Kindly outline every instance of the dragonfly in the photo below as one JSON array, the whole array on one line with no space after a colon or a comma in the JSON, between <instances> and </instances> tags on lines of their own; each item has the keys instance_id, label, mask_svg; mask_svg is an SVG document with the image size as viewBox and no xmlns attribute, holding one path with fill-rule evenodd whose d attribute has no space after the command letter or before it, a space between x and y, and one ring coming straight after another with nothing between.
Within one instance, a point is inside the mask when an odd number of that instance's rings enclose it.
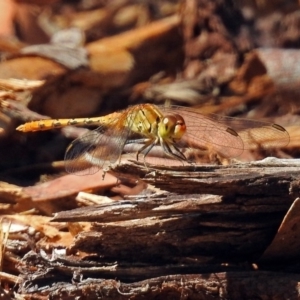
<instances>
[{"instance_id":1,"label":"dragonfly","mask_svg":"<svg viewBox=\"0 0 300 300\"><path fill-rule=\"evenodd\" d=\"M142 154L145 162L147 157L158 148L162 151L165 157L184 163L193 163L193 155L189 155L199 149L212 151L225 158L235 158L241 155L245 149L260 148L269 148L284 147L289 143L290 137L285 128L278 124L255 120L229 117L215 114L204 115L194 109L180 106L157 106L153 104L138 104L119 112L115 112L101 117L65 119L49 119L29 122L19 126L17 130L24 132L48 130L68 126L98 126L97 128L86 133L73 141L68 147L65 154L65 164L67 172L79 175L92 174L98 171L107 164L113 164L119 160L123 152L135 151L137 161ZM138 148L131 146L138 144Z\"/></svg>"}]
</instances>

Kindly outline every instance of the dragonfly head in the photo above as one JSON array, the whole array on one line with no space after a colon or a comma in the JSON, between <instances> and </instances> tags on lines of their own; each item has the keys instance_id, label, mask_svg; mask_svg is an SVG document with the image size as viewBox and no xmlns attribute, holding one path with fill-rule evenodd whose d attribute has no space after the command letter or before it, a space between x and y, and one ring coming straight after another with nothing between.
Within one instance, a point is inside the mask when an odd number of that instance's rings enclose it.
<instances>
[{"instance_id":1,"label":"dragonfly head","mask_svg":"<svg viewBox=\"0 0 300 300\"><path fill-rule=\"evenodd\" d=\"M176 141L180 140L186 131L186 127L185 122L182 116L178 114L171 114L173 115L168 115L164 116L159 124L158 129L158 133L160 137L164 140L169 139Z\"/></svg>"}]
</instances>

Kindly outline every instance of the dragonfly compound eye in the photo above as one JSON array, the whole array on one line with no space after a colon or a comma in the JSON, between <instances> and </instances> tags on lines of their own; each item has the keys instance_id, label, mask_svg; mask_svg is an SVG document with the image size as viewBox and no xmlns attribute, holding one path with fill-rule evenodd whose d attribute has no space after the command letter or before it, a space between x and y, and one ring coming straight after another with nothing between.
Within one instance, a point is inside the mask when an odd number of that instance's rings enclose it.
<instances>
[{"instance_id":1,"label":"dragonfly compound eye","mask_svg":"<svg viewBox=\"0 0 300 300\"><path fill-rule=\"evenodd\" d=\"M175 124L173 139L181 139L181 138L184 134L186 131L186 125L184 120L182 116L178 114L175 114L174 116L176 119L176 126Z\"/></svg>"},{"instance_id":2,"label":"dragonfly compound eye","mask_svg":"<svg viewBox=\"0 0 300 300\"><path fill-rule=\"evenodd\" d=\"M185 132L186 130L186 126L184 120L180 115L176 114L172 115L166 115L162 120L159 125L159 134L162 138L176 140L181 138Z\"/></svg>"}]
</instances>

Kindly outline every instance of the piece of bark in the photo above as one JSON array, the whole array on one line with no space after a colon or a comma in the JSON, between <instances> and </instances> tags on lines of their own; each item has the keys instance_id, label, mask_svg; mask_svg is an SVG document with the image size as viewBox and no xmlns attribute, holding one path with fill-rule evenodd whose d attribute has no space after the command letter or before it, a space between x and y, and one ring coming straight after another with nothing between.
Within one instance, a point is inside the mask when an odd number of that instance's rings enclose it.
<instances>
[{"instance_id":1,"label":"piece of bark","mask_svg":"<svg viewBox=\"0 0 300 300\"><path fill-rule=\"evenodd\" d=\"M123 283L115 280L91 279L87 279L74 284L70 284L58 283L50 287L43 288L43 295L47 294L52 299L73 299L77 297L90 300L99 299L99 294L103 300L117 299L119 300L132 299L136 300L147 299L165 300L184 299L195 299L204 300L229 299L233 300L248 299L289 299L294 300L299 299L299 286L300 276L297 274L289 274L255 271L257 272L233 272L198 275L194 274L188 275L176 275L164 276L133 283ZM27 294L28 300L41 294L35 285L28 289L24 284L20 289L21 293L31 293L31 296Z\"/></svg>"},{"instance_id":2,"label":"piece of bark","mask_svg":"<svg viewBox=\"0 0 300 300\"><path fill-rule=\"evenodd\" d=\"M299 94L299 70L297 67L297 63L299 60L300 55L298 50L294 49L284 49L266 48L268 49L261 48L257 48L256 52L266 67L269 75L272 79L277 88L280 88L284 90L296 90Z\"/></svg>"},{"instance_id":3,"label":"piece of bark","mask_svg":"<svg viewBox=\"0 0 300 300\"><path fill-rule=\"evenodd\" d=\"M6 212L8 208L17 213L28 210L35 209L40 211L45 215L50 215L53 213L66 209L70 209L82 206L83 202L79 203L75 198L78 193L83 191L96 192L107 190L119 184L119 182L117 178L110 174L106 174L103 180L103 172L101 171L95 174L84 176L77 176L69 174L37 185L24 187L8 184L4 182L0 182L0 189L1 203L10 205L6 207L2 206L3 212ZM143 189L142 185L139 189Z\"/></svg>"},{"instance_id":4,"label":"piece of bark","mask_svg":"<svg viewBox=\"0 0 300 300\"><path fill-rule=\"evenodd\" d=\"M45 58L39 57L20 57L11 59L1 62L0 67L0 79L7 79L11 78L20 79L20 80L25 78L31 80L39 80L44 79L51 76L57 76L66 72L66 68L59 64L55 62Z\"/></svg>"},{"instance_id":5,"label":"piece of bark","mask_svg":"<svg viewBox=\"0 0 300 300\"><path fill-rule=\"evenodd\" d=\"M299 113L298 104L298 100L300 92L299 85L299 70L297 66L300 55L296 49L257 48L255 51L267 70L268 77L272 80L274 88L272 93L267 94L264 102L260 103L254 110L254 114L258 118L264 117L269 115L273 116L278 114L279 111L281 115L287 115L291 119L288 125L296 125L292 120L293 117L290 112L295 115Z\"/></svg>"},{"instance_id":6,"label":"piece of bark","mask_svg":"<svg viewBox=\"0 0 300 300\"><path fill-rule=\"evenodd\" d=\"M160 170L146 169L144 165L128 164L118 167L118 169L141 176L145 181L165 190L180 193L179 195L170 194L164 197L146 194L133 200L126 200L112 204L82 208L71 211L57 213L53 220L70 222L89 221L96 222L90 232L83 232L78 235L71 248L73 251L98 252L109 260L121 259L147 262L150 257L162 262L171 260L177 262L186 257L203 257L197 262L209 259L222 261L240 259L255 260L259 258L273 238L284 216L295 198L299 196L299 180L300 176L298 160L278 160L273 157L260 162L249 164L240 164L228 166L197 166L177 168L165 168ZM129 255L138 248L139 252L133 257Z\"/></svg>"},{"instance_id":7,"label":"piece of bark","mask_svg":"<svg viewBox=\"0 0 300 300\"><path fill-rule=\"evenodd\" d=\"M45 215L50 215L55 212L60 210L64 207L68 209L76 207L76 203L73 198L81 191L93 191L107 189L118 184L118 179L107 173L103 181L103 172L97 172L99 173L84 176L84 180L83 181L82 176L68 175L34 186L24 187L23 192L28 198L25 203L21 201L17 204L24 208L25 204L33 206L42 211Z\"/></svg>"},{"instance_id":8,"label":"piece of bark","mask_svg":"<svg viewBox=\"0 0 300 300\"><path fill-rule=\"evenodd\" d=\"M292 258L299 258L300 238L299 240L300 235L299 222L300 200L298 197L292 205L286 215L282 222L274 239L262 256L260 260L265 262L268 261L281 260L279 261L289 260Z\"/></svg>"},{"instance_id":9,"label":"piece of bark","mask_svg":"<svg viewBox=\"0 0 300 300\"><path fill-rule=\"evenodd\" d=\"M53 67L49 69L50 74L55 75L43 86L35 91L29 105L30 109L55 118L62 117L66 118L90 116L98 112L102 104L104 95L119 88L125 89L135 83L148 78L161 70L175 72L180 68L183 59L182 48L182 39L179 33L179 19L176 15L153 23L146 26L114 36L105 38L95 42L87 44L85 48L89 56L89 68L62 72L57 70L51 74ZM18 77L19 60L28 66L33 61L45 59L38 57L20 57L5 62L2 73L2 64L0 64L0 77L5 77L9 70L11 77ZM55 64L50 60L39 66L39 70L43 70L41 75L45 77L49 64ZM31 78L31 74L21 73L22 78ZM119 108L124 107L118 98L117 103ZM37 78L40 72L36 71ZM12 75L12 70L17 73Z\"/></svg>"},{"instance_id":10,"label":"piece of bark","mask_svg":"<svg viewBox=\"0 0 300 300\"><path fill-rule=\"evenodd\" d=\"M98 73L99 78L93 79L99 81L98 86L107 88L112 85L126 85L139 82L162 70L167 71L174 70L181 66L183 60L182 45L182 38L179 33L180 18L176 15L154 22L146 26L117 35L99 40L88 44L86 48L90 56L90 66L92 70ZM115 80L111 77L107 78L109 73ZM103 56L107 58L103 62Z\"/></svg>"},{"instance_id":11,"label":"piece of bark","mask_svg":"<svg viewBox=\"0 0 300 300\"><path fill-rule=\"evenodd\" d=\"M22 277L24 283L30 281L31 285L23 285L22 291L34 295L40 289L54 296L54 290L48 288L52 282L57 289L57 277L61 278L60 291L71 288L65 284L73 281L72 293L85 293L87 286L80 288L81 278L117 278L123 281L135 281L134 286L139 286L139 280L151 277L150 282L157 276L170 276L161 278L186 278L172 276L178 274L214 273L226 270L245 272L234 275L228 283L225 277L231 273L224 274L224 285L230 285L230 298L239 300L241 296L264 292L265 286L257 291L257 282L251 275L261 274L263 282L268 282L268 295L281 295L282 292L295 294L293 279L289 274L246 272L251 264L245 265L245 261L256 262L271 242L281 222L293 201L299 194L299 160L281 160L270 158L256 163L227 166L205 166L197 167L168 168L151 170L142 165L128 163L118 168L143 177L147 182L155 180L158 186L162 181L167 190L182 189L181 195L167 194L151 194L149 190L132 199L57 213L53 220L58 223L67 221L75 224L80 221L95 222L89 230L80 232L75 236L72 244L62 252L54 249L50 255L43 250L27 252L22 261ZM280 290L269 282L282 280L286 280L280 286L285 290ZM167 296L158 287L158 295ZM193 282L192 277L186 277L189 285ZM145 294L151 300L152 294ZM134 297L140 297L140 291ZM233 285L232 278L237 278ZM274 261L270 264L274 269ZM191 190L196 194L190 195Z\"/></svg>"},{"instance_id":12,"label":"piece of bark","mask_svg":"<svg viewBox=\"0 0 300 300\"><path fill-rule=\"evenodd\" d=\"M271 157L260 161L249 163L239 163L226 166L210 165L196 165L177 167L156 166L152 168L151 165L147 167L143 164L129 163L117 166L117 170L127 173L135 174L148 183L154 185L158 188L175 193L186 194L197 193L206 194L210 193L225 196L240 195L252 196L265 195L282 201L282 196L294 200L298 195L295 184L299 175L299 160L295 159L278 159ZM289 190L293 185L294 187Z\"/></svg>"},{"instance_id":13,"label":"piece of bark","mask_svg":"<svg viewBox=\"0 0 300 300\"><path fill-rule=\"evenodd\" d=\"M87 53L83 46L84 39L84 35L82 31L76 28L71 28L66 30L62 30L53 35L51 39L50 44L44 44L28 46L20 50L21 54L34 55L45 57L49 58L61 64L69 69L76 69L82 67L88 67L88 62Z\"/></svg>"},{"instance_id":14,"label":"piece of bark","mask_svg":"<svg viewBox=\"0 0 300 300\"><path fill-rule=\"evenodd\" d=\"M14 33L14 28L12 18L13 18L14 10L14 6L12 2L14 2L12 0L9 0L5 1L1 1L0 6L0 35L1 37L6 36L12 36Z\"/></svg>"}]
</instances>

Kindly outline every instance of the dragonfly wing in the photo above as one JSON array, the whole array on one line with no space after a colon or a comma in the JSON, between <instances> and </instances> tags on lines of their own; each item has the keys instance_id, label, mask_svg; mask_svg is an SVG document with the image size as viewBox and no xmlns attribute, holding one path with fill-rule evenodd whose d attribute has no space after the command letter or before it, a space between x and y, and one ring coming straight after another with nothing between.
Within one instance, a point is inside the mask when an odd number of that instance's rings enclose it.
<instances>
[{"instance_id":1,"label":"dragonfly wing","mask_svg":"<svg viewBox=\"0 0 300 300\"><path fill-rule=\"evenodd\" d=\"M214 114L204 115L194 110L196 109L174 106L170 106L172 107L162 108L163 113L179 113L184 119L187 126L187 135L185 139L190 139L200 145L205 147L209 146L216 151L226 157L237 157L242 153L244 149L253 149L253 147L270 148L286 146L289 142L290 138L288 132L280 125L261 121L239 118L233 118Z\"/></svg>"},{"instance_id":2,"label":"dragonfly wing","mask_svg":"<svg viewBox=\"0 0 300 300\"><path fill-rule=\"evenodd\" d=\"M73 141L67 149L65 156L65 163L66 169L69 173L73 173L77 175L83 175L96 173L100 169L118 161L130 132L130 130L125 127L121 128L117 127L112 124L112 126L101 126L94 130L87 133Z\"/></svg>"},{"instance_id":3,"label":"dragonfly wing","mask_svg":"<svg viewBox=\"0 0 300 300\"><path fill-rule=\"evenodd\" d=\"M172 107L162 108L164 115L177 113L181 115L184 119L187 127L186 132L182 139L189 147L194 148L205 149L214 151L225 157L236 157L242 154L244 148L244 144L242 139L235 130L228 126L202 114L196 112L191 109L173 106Z\"/></svg>"},{"instance_id":4,"label":"dragonfly wing","mask_svg":"<svg viewBox=\"0 0 300 300\"><path fill-rule=\"evenodd\" d=\"M272 148L279 148L284 147L289 144L290 138L289 134L286 129L279 125L274 123L271 123L255 120L239 118L221 117L220 122L227 124L236 130L243 140L245 145L245 149L252 149L255 147L260 147L265 149Z\"/></svg>"}]
</instances>

